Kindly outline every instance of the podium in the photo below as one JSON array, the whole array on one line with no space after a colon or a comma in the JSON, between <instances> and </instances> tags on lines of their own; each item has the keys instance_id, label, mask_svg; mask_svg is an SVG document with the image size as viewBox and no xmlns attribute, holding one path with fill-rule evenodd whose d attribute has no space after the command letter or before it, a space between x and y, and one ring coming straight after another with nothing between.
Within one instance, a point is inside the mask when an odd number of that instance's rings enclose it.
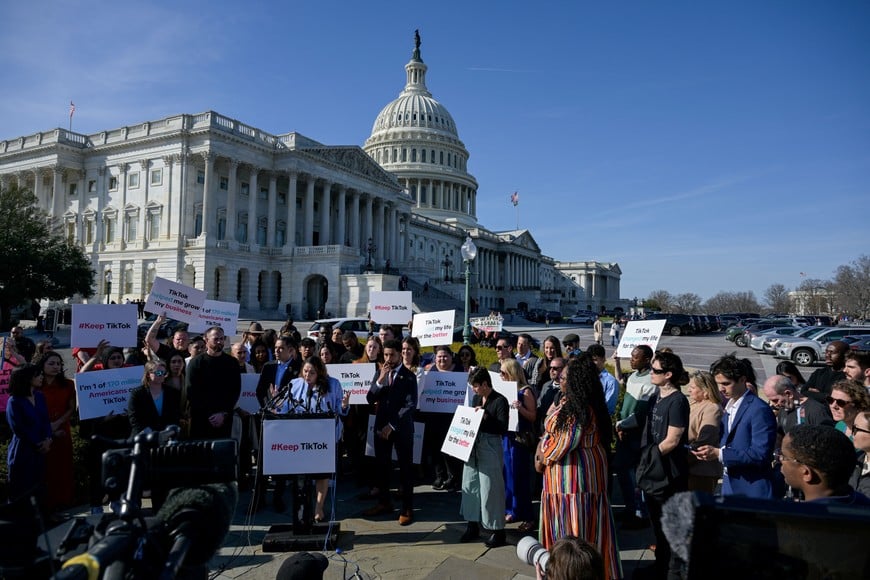
<instances>
[{"instance_id":1,"label":"podium","mask_svg":"<svg viewBox=\"0 0 870 580\"><path fill-rule=\"evenodd\" d=\"M312 475L321 474L334 474L336 456L335 423L336 419L334 413L323 413L278 415L263 412L260 416L262 421L258 467L259 479L269 475L282 476L286 478L291 495L291 523L272 525L264 538L262 546L264 552L307 551L335 547L340 529L339 522L315 523L313 517L316 497Z\"/></svg>"}]
</instances>

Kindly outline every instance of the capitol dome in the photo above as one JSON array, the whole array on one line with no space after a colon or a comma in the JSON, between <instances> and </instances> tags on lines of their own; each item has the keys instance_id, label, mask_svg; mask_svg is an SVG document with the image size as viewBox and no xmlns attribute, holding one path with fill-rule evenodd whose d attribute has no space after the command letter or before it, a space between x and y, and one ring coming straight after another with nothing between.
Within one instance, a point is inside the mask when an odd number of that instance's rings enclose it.
<instances>
[{"instance_id":1,"label":"capitol dome","mask_svg":"<svg viewBox=\"0 0 870 580\"><path fill-rule=\"evenodd\" d=\"M407 80L404 88L398 97L383 108L374 123L371 135L365 142L364 149L370 157L395 176L415 203L414 212L431 218L465 227L475 227L477 182L467 171L468 152L460 139L453 118L444 106L434 98L427 88L425 78L427 68L420 55L420 40L417 34L411 59L405 66Z\"/></svg>"}]
</instances>

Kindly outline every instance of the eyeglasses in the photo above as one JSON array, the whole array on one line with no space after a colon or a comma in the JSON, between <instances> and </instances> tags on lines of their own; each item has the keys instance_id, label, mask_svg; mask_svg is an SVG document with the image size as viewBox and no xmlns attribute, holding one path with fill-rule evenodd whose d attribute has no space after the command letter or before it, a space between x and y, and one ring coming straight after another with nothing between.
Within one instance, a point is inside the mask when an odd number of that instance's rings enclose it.
<instances>
[{"instance_id":1,"label":"eyeglasses","mask_svg":"<svg viewBox=\"0 0 870 580\"><path fill-rule=\"evenodd\" d=\"M166 370L158 369L159 370L152 371L151 374L156 377L163 377L167 375L167 371Z\"/></svg>"},{"instance_id":2,"label":"eyeglasses","mask_svg":"<svg viewBox=\"0 0 870 580\"><path fill-rule=\"evenodd\" d=\"M652 373L657 375L662 374L666 374L664 373L669 372L662 369L657 369L653 367L650 368L652 369L650 369Z\"/></svg>"},{"instance_id":3,"label":"eyeglasses","mask_svg":"<svg viewBox=\"0 0 870 580\"><path fill-rule=\"evenodd\" d=\"M850 405L853 401L848 401L829 396L824 400L830 405L836 404L839 408L844 408Z\"/></svg>"},{"instance_id":4,"label":"eyeglasses","mask_svg":"<svg viewBox=\"0 0 870 580\"><path fill-rule=\"evenodd\" d=\"M852 428L853 433L858 432L862 432L868 434L870 434L870 430L865 429L858 427L854 424Z\"/></svg>"},{"instance_id":5,"label":"eyeglasses","mask_svg":"<svg viewBox=\"0 0 870 580\"><path fill-rule=\"evenodd\" d=\"M783 454L781 450L776 450L774 453L774 457L777 461L781 463L785 461L788 461L796 463L802 464L802 462L794 458L787 457Z\"/></svg>"}]
</instances>

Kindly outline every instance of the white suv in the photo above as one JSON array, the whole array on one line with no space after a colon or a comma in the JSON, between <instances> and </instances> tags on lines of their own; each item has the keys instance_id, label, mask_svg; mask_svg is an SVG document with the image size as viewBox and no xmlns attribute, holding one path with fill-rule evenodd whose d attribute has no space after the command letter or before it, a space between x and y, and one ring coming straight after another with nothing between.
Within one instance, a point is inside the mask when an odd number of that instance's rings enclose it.
<instances>
[{"instance_id":1,"label":"white suv","mask_svg":"<svg viewBox=\"0 0 870 580\"><path fill-rule=\"evenodd\" d=\"M818 334L811 334L807 337L785 339L780 342L776 349L776 358L791 360L800 366L810 366L816 362L825 360L824 351L828 343L850 335L856 336L870 334L870 327L832 327L822 329Z\"/></svg>"}]
</instances>

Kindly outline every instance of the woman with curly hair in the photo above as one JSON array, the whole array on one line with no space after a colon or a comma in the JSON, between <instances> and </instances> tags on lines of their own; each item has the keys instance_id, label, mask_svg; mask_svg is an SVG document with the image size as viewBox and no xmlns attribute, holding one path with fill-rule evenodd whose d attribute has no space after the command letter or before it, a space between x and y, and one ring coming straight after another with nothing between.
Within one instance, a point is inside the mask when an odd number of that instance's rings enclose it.
<instances>
[{"instance_id":1,"label":"woman with curly hair","mask_svg":"<svg viewBox=\"0 0 870 580\"><path fill-rule=\"evenodd\" d=\"M540 394L542 385L552 379L550 378L549 368L554 358L562 358L562 349L559 339L552 335L546 337L542 344L542 350L543 354L538 361L533 370L530 383Z\"/></svg>"},{"instance_id":2,"label":"woman with curly hair","mask_svg":"<svg viewBox=\"0 0 870 580\"><path fill-rule=\"evenodd\" d=\"M607 454L612 438L612 429L597 368L587 353L582 353L568 363L566 377L560 384L562 396L555 409L545 420L545 433L535 454L535 468L544 474L540 522L540 539L546 549L551 549L559 538L569 535L576 536L587 541L598 548L604 559L607 578L620 578L622 573L613 518L608 498L608 475Z\"/></svg>"}]
</instances>

